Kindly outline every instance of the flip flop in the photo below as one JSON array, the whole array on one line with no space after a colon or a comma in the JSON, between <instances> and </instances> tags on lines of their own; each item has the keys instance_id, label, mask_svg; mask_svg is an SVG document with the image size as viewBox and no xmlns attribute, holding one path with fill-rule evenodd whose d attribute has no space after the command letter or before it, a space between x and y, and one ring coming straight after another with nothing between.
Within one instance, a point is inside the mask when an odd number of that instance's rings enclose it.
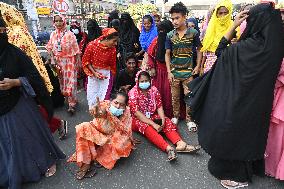
<instances>
[{"instance_id":1,"label":"flip flop","mask_svg":"<svg viewBox=\"0 0 284 189\"><path fill-rule=\"evenodd\" d=\"M246 187L248 186L248 183L247 182L241 183L243 182L237 182L229 180L221 180L221 185L225 188L230 189L234 189ZM228 182L232 183L230 184L226 183Z\"/></svg>"},{"instance_id":2,"label":"flip flop","mask_svg":"<svg viewBox=\"0 0 284 189\"><path fill-rule=\"evenodd\" d=\"M200 145L194 146L191 147L190 145L186 145L184 149L180 150L182 149L177 150L177 149L175 150L179 153L186 153L193 154L197 152L201 149L201 146Z\"/></svg>"}]
</instances>

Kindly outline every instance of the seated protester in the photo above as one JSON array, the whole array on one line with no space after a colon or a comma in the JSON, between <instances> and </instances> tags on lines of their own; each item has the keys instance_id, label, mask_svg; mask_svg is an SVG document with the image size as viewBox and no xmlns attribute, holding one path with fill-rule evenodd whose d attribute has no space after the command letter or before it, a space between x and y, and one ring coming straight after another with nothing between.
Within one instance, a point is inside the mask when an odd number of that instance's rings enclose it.
<instances>
[{"instance_id":1,"label":"seated protester","mask_svg":"<svg viewBox=\"0 0 284 189\"><path fill-rule=\"evenodd\" d=\"M91 170L91 164L95 161L107 169L112 169L119 158L124 157L128 157L134 146L132 138L131 121L131 116L129 108L127 107L128 97L124 92L118 92L112 95L111 101L104 101L100 102L98 96L96 105L90 111L94 117L93 121L82 123L76 126L76 151L67 162L76 162L80 169L78 170L76 178L79 180L83 179L86 175L94 177L95 171Z\"/></svg>"},{"instance_id":2,"label":"seated protester","mask_svg":"<svg viewBox=\"0 0 284 189\"><path fill-rule=\"evenodd\" d=\"M120 90L127 91L127 92L135 86L135 79L136 75L139 70L139 68L137 68L137 61L136 57L134 53L128 53L126 59L126 68L120 71L118 75L116 86L116 90Z\"/></svg>"},{"instance_id":3,"label":"seated protester","mask_svg":"<svg viewBox=\"0 0 284 189\"><path fill-rule=\"evenodd\" d=\"M53 111L50 97L43 80L30 58L18 48L8 42L8 37L6 25L0 15L0 166L0 188L20 189L23 182L34 182L39 181L42 175L49 177L55 174L56 170L56 162L60 159L64 159L65 155L61 151L55 143L49 130L46 122L40 113L39 109L34 98L47 110L49 118L52 117Z\"/></svg>"},{"instance_id":4,"label":"seated protester","mask_svg":"<svg viewBox=\"0 0 284 189\"><path fill-rule=\"evenodd\" d=\"M200 150L200 146L193 146L189 145L183 141L177 131L177 127L173 124L169 118L165 117L160 94L155 86L151 86L150 81L151 79L149 73L145 71L137 72L137 83L135 87L130 90L129 95L130 100L129 101L130 111L133 116L132 121L132 130L141 133L149 140L163 151L167 151L169 161L173 160L177 158L174 148L169 145L158 132L163 132L170 141L177 146L176 149L177 152L181 152L194 153Z\"/></svg>"}]
</instances>

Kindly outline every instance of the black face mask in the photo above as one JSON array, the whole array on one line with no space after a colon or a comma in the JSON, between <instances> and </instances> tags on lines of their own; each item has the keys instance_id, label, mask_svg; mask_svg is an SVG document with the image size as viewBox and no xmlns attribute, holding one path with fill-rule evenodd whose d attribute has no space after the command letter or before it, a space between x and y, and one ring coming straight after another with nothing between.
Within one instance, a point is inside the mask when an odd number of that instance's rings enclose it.
<instances>
[{"instance_id":1,"label":"black face mask","mask_svg":"<svg viewBox=\"0 0 284 189\"><path fill-rule=\"evenodd\" d=\"M0 52L1 54L6 47L7 47L8 43L8 37L7 33L0 33Z\"/></svg>"}]
</instances>

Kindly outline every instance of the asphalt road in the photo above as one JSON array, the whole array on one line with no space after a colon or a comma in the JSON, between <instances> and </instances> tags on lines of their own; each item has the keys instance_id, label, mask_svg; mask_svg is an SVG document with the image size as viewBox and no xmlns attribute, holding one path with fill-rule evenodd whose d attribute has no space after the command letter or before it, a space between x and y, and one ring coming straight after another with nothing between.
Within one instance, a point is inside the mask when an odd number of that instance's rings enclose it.
<instances>
[{"instance_id":1,"label":"asphalt road","mask_svg":"<svg viewBox=\"0 0 284 189\"><path fill-rule=\"evenodd\" d=\"M203 150L197 155L180 154L176 162L172 163L166 162L167 155L155 147L147 141L139 134L135 134L135 137L141 139L142 143L134 150L129 158L122 159L118 161L114 169L109 171L103 168L98 169L97 175L92 178L88 178L81 181L77 181L74 175L77 168L74 164L69 164L62 160L58 165L56 175L50 178L43 178L40 182L24 185L23 189L93 189L97 188L110 189L118 188L131 189L137 188L142 189L187 189L217 189L222 188L218 180L211 176L207 169L207 162L209 157ZM66 108L57 109L56 115L68 121L69 125L69 134L67 139L63 141L58 140L57 132L54 136L57 143L68 157L75 151L75 126L82 122L92 120L87 111L87 105L85 92L79 92L79 105L75 116L71 117L66 113ZM250 183L248 189L284 189L284 183L267 177L263 178L258 177L254 177L252 183ZM183 122L179 126L180 133L187 142L197 144L197 135L188 132Z\"/></svg>"}]
</instances>

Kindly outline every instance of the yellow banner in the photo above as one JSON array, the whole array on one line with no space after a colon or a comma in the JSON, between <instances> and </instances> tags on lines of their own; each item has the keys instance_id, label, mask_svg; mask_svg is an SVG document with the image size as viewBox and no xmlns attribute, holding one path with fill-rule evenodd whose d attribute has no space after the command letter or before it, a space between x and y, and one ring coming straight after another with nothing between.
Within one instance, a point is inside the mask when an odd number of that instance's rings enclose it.
<instances>
[{"instance_id":1,"label":"yellow banner","mask_svg":"<svg viewBox=\"0 0 284 189\"><path fill-rule=\"evenodd\" d=\"M48 7L44 8L46 7L40 7L36 9L38 10L37 11L38 15L50 15L51 11L51 8L46 8Z\"/></svg>"}]
</instances>

